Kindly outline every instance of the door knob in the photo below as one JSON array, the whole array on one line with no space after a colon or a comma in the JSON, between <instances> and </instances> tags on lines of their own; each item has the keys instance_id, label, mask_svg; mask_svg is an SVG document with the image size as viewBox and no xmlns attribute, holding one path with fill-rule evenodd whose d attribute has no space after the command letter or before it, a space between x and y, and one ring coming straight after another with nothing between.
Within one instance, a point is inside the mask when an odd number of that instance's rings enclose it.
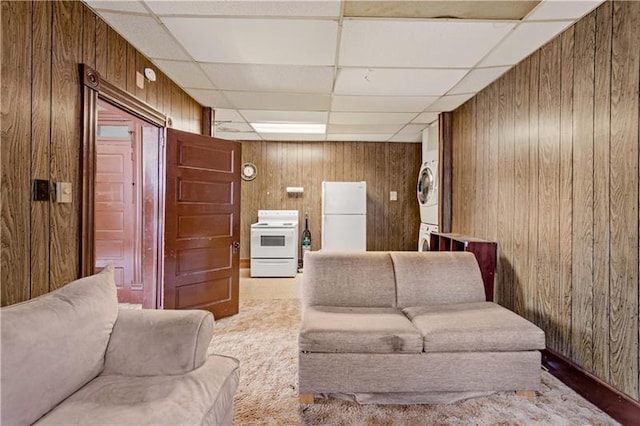
<instances>
[{"instance_id":1,"label":"door knob","mask_svg":"<svg viewBox=\"0 0 640 426\"><path fill-rule=\"evenodd\" d=\"M233 253L237 253L238 250L240 246L240 242L236 241L234 241L232 245L233 249Z\"/></svg>"}]
</instances>

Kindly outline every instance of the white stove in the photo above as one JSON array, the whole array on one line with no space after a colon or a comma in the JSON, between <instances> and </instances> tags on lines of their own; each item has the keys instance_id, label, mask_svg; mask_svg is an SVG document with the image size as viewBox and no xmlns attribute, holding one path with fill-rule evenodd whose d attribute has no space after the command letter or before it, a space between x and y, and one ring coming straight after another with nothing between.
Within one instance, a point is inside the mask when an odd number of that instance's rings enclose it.
<instances>
[{"instance_id":1,"label":"white stove","mask_svg":"<svg viewBox=\"0 0 640 426\"><path fill-rule=\"evenodd\" d=\"M258 222L251 225L251 277L293 277L297 274L298 262L298 210L258 210Z\"/></svg>"}]
</instances>

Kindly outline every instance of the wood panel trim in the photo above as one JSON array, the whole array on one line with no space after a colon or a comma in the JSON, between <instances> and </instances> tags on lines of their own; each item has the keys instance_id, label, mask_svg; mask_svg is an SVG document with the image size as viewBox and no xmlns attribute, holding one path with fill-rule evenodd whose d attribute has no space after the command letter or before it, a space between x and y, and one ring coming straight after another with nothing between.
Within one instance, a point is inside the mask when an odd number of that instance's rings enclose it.
<instances>
[{"instance_id":1,"label":"wood panel trim","mask_svg":"<svg viewBox=\"0 0 640 426\"><path fill-rule=\"evenodd\" d=\"M440 172L440 189L439 212L440 224L439 231L445 233L452 232L452 147L453 143L452 112L442 112L439 118L439 138Z\"/></svg>"},{"instance_id":2,"label":"wood panel trim","mask_svg":"<svg viewBox=\"0 0 640 426\"><path fill-rule=\"evenodd\" d=\"M612 20L613 4L606 1L596 12L595 65L595 84L594 95L599 101L594 104L594 134L593 173L599 177L594 180L593 214L594 224L593 232L594 246L598 248L593 251L593 282L601 284L594 288L593 301L594 305L593 314L592 360L593 366L593 373L605 380L610 380L609 369L609 340L610 336L609 313L610 306L609 299L610 274L609 265L610 232L609 227L610 215L609 204L610 148L611 88Z\"/></svg>"},{"instance_id":3,"label":"wood panel trim","mask_svg":"<svg viewBox=\"0 0 640 426\"><path fill-rule=\"evenodd\" d=\"M165 227L165 223L164 219L165 215L166 172L166 151L167 127L159 128L160 142L158 157L158 217L160 218L157 225L158 245L156 290L156 309L164 309L164 254L161 249L164 243Z\"/></svg>"},{"instance_id":4,"label":"wood panel trim","mask_svg":"<svg viewBox=\"0 0 640 426\"><path fill-rule=\"evenodd\" d=\"M98 92L89 86L84 84L83 89L82 111L83 127L81 162L82 189L81 187L82 205L80 251L80 276L86 276L91 275L94 270L95 259L94 252L94 207L95 178L94 161L95 157L96 137L95 131L97 124L97 108Z\"/></svg>"},{"instance_id":5,"label":"wood panel trim","mask_svg":"<svg viewBox=\"0 0 640 426\"><path fill-rule=\"evenodd\" d=\"M214 123L215 111L210 107L202 107L201 131L201 135L213 137L214 135Z\"/></svg>"},{"instance_id":6,"label":"wood panel trim","mask_svg":"<svg viewBox=\"0 0 640 426\"><path fill-rule=\"evenodd\" d=\"M239 267L242 268L250 268L251 260L250 258L241 258L239 261Z\"/></svg>"},{"instance_id":7,"label":"wood panel trim","mask_svg":"<svg viewBox=\"0 0 640 426\"><path fill-rule=\"evenodd\" d=\"M21 117L32 119L31 91L32 87L32 4L24 2L4 2L0 3L0 14L10 18L2 17L0 32L0 48L2 52L2 61L1 68L5 79L2 85L2 98L0 106L2 112L1 145L2 167L1 180L1 242L2 246L0 263L1 299L1 305L13 304L31 297L30 245L31 224L30 213L32 204L31 199L31 153L32 133L31 124ZM8 173L9 163L15 171Z\"/></svg>"},{"instance_id":8,"label":"wood panel trim","mask_svg":"<svg viewBox=\"0 0 640 426\"><path fill-rule=\"evenodd\" d=\"M159 127L167 127L167 117L155 108L133 95L102 78L100 74L94 69L85 64L81 64L81 80L83 85L97 91L100 97L116 105L120 108Z\"/></svg>"},{"instance_id":9,"label":"wood panel trim","mask_svg":"<svg viewBox=\"0 0 640 426\"><path fill-rule=\"evenodd\" d=\"M49 2L32 2L32 36L31 109L31 178L50 180L51 168L52 94L52 30L53 4ZM53 209L50 199L45 202L31 202L31 289L30 298L36 297L49 292L50 284L50 263L51 213Z\"/></svg>"},{"instance_id":10,"label":"wood panel trim","mask_svg":"<svg viewBox=\"0 0 640 426\"><path fill-rule=\"evenodd\" d=\"M573 207L572 216L573 229L571 241L572 250L581 254L572 256L571 265L573 271L571 320L573 324L581 324L581 333L572 333L569 337L575 361L589 370L593 371L592 363L593 357L593 334L595 328L592 319L595 309L593 305L594 284L593 262L599 255L594 249L593 235L594 223L594 184L593 163L598 160L594 156L594 108L595 104L594 93L594 78L595 72L594 61L596 28L595 13L588 15L574 26L576 38L574 53L575 69L574 83L573 140L573 162L572 180L576 183L572 196Z\"/></svg>"},{"instance_id":11,"label":"wood panel trim","mask_svg":"<svg viewBox=\"0 0 640 426\"><path fill-rule=\"evenodd\" d=\"M549 372L589 401L622 424L636 424L640 416L640 403L632 399L625 394L615 389L606 383L580 367L564 356L553 350L548 348L542 351L542 364L547 368Z\"/></svg>"},{"instance_id":12,"label":"wood panel trim","mask_svg":"<svg viewBox=\"0 0 640 426\"><path fill-rule=\"evenodd\" d=\"M79 272L81 277L93 274L95 261L94 254L94 223L95 219L94 202L95 172L94 168L95 158L97 115L97 100L101 98L134 115L160 128L164 128L167 124L166 116L143 101L101 78L98 72L85 64L80 64L82 92L82 148L80 169L81 173L81 223Z\"/></svg>"},{"instance_id":13,"label":"wood panel trim","mask_svg":"<svg viewBox=\"0 0 640 426\"><path fill-rule=\"evenodd\" d=\"M638 286L639 282L638 234L638 184L640 180L638 165L639 144L638 89L640 85L640 33L637 22L640 17L640 2L614 1L613 6L612 29L612 64L610 124L611 132L609 166L609 212L609 268L610 272L609 293L609 363L610 383L633 397L638 398L639 362Z\"/></svg>"}]
</instances>

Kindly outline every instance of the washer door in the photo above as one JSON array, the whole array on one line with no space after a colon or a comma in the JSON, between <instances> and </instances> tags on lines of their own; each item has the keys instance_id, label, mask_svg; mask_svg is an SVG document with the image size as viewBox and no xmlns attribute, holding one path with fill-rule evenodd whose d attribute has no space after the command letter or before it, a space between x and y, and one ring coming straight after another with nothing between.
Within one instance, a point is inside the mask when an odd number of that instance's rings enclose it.
<instances>
[{"instance_id":1,"label":"washer door","mask_svg":"<svg viewBox=\"0 0 640 426\"><path fill-rule=\"evenodd\" d=\"M420 205L426 205L430 200L432 198L435 191L435 177L430 167L423 167L418 178L417 187L417 197Z\"/></svg>"}]
</instances>

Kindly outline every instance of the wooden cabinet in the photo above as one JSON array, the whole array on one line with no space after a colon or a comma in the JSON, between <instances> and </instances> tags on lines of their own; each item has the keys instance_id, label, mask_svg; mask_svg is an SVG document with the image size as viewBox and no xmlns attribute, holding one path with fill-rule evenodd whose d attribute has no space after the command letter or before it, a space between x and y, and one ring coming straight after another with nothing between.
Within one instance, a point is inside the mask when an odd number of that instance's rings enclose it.
<instances>
[{"instance_id":1,"label":"wooden cabinet","mask_svg":"<svg viewBox=\"0 0 640 426\"><path fill-rule=\"evenodd\" d=\"M492 241L474 237L450 233L431 233L430 240L430 247L432 251L465 251L472 252L475 256L479 264L485 290L486 301L494 301L494 278L496 266L497 252L497 243Z\"/></svg>"}]
</instances>

